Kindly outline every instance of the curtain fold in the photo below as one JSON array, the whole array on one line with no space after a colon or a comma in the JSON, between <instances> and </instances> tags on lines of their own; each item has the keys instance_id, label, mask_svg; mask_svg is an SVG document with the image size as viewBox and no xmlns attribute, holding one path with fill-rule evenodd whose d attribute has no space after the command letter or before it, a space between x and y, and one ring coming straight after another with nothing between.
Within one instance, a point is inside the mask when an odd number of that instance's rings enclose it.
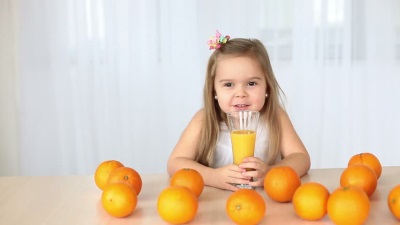
<instances>
[{"instance_id":1,"label":"curtain fold","mask_svg":"<svg viewBox=\"0 0 400 225\"><path fill-rule=\"evenodd\" d=\"M16 45L15 26L15 6L14 2L6 1L0 1L0 176L5 175L14 175L19 174L19 157L17 135L17 106L16 83L17 81L15 76L16 72L15 63L16 54L14 46Z\"/></svg>"},{"instance_id":2,"label":"curtain fold","mask_svg":"<svg viewBox=\"0 0 400 225\"><path fill-rule=\"evenodd\" d=\"M260 39L268 49L275 74L286 95L286 108L296 129L310 153L313 167L344 167L352 154L367 151L376 153L384 165L395 165L399 156L396 132L400 127L400 123L396 118L400 111L399 94L400 76L400 3L395 0L386 0L382 2L353 0L265 1L177 1L169 2L157 0L112 1L74 0L64 2L40 0L0 0L0 20L0 35L0 52L0 63L1 83L0 113L1 129L0 145L1 161L0 174L39 175L91 174L102 160L116 159L142 173L165 172L168 156L194 113L202 106L202 91L207 60L210 54L206 41L217 30L233 37L248 37Z\"/></svg>"}]
</instances>

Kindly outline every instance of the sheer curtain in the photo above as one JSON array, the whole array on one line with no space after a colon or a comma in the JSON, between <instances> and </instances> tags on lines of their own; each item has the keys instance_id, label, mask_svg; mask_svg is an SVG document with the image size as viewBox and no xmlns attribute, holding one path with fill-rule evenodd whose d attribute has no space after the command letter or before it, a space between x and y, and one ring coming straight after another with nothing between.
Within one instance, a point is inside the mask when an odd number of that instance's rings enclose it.
<instances>
[{"instance_id":1,"label":"sheer curtain","mask_svg":"<svg viewBox=\"0 0 400 225\"><path fill-rule=\"evenodd\" d=\"M291 0L273 1L198 1L176 1L168 2L156 0L112 1L75 0L59 2L55 1L0 0L0 18L10 22L0 22L0 34L13 34L2 36L0 46L8 51L0 51L1 78L9 83L0 83L1 95L0 102L2 122L0 142L1 160L0 174L43 175L91 174L100 162L107 159L116 159L142 173L165 172L168 156L191 117L202 105L202 89L207 59L210 54L205 42L217 29L234 37L252 37L261 39L269 51L277 78L286 94L286 107L294 125L311 155L313 168L345 166L350 155L363 151L375 152L385 165L395 165L399 156L396 132L400 127L400 122L396 118L400 111L399 94L400 76L400 4L394 0L384 0L385 4L372 1L317 0L300 2Z\"/></svg>"},{"instance_id":2,"label":"sheer curtain","mask_svg":"<svg viewBox=\"0 0 400 225\"><path fill-rule=\"evenodd\" d=\"M346 167L350 156L360 152L374 152L381 160L384 165L398 165L396 158L400 156L396 132L400 127L400 122L397 118L400 111L400 102L398 101L400 80L400 5L398 1L386 1L382 2L370 1L313 1L313 6L299 6L293 13L291 67L277 66L278 74L288 95L289 111L300 135L311 153L313 167Z\"/></svg>"}]
</instances>

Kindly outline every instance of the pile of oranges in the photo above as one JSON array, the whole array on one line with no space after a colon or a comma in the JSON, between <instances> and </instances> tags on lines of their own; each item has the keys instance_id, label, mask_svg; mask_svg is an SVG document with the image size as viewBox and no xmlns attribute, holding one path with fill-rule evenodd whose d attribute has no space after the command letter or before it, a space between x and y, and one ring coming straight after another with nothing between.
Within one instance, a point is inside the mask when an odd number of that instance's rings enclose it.
<instances>
[{"instance_id":1,"label":"pile of oranges","mask_svg":"<svg viewBox=\"0 0 400 225\"><path fill-rule=\"evenodd\" d=\"M138 172L132 168L126 167L120 162L116 160L107 160L98 165L94 175L95 184L96 184L98 188L102 190L101 202L106 212L115 217L125 217L131 215L135 209L137 204L137 197L141 191L142 185L142 179Z\"/></svg>"},{"instance_id":2,"label":"pile of oranges","mask_svg":"<svg viewBox=\"0 0 400 225\"><path fill-rule=\"evenodd\" d=\"M164 189L160 194L158 198L157 205L157 209L158 213L163 220L171 224L184 224L189 222L194 219L197 212L198 206L198 198L201 194L204 188L204 182L203 178L199 172L193 169L187 168L176 171L170 180L170 186Z\"/></svg>"},{"instance_id":3,"label":"pile of oranges","mask_svg":"<svg viewBox=\"0 0 400 225\"><path fill-rule=\"evenodd\" d=\"M301 219L314 221L322 219L327 215L334 224L363 224L368 218L370 211L370 198L377 188L382 171L382 166L378 158L371 153L359 153L350 158L346 167L341 174L338 187L330 193L328 189L321 183L311 181L302 184L300 178L290 166L277 166L270 169L264 179L264 191L270 199L280 203L292 202L295 214ZM134 169L127 167L115 160L101 162L95 173L95 183L103 191L102 198L102 205L109 214L116 217L125 217L131 215L136 207L137 199L142 187L142 181L140 176ZM169 186L162 190L157 199L157 212L162 219L171 224L184 224L193 220L197 213L199 200L204 188L204 181L200 173L194 169L184 168L175 172L170 180ZM264 199L258 191L246 189L241 189L234 192L227 198L225 210L229 218L236 224L259 224L265 216L266 206ZM388 209L396 218L400 219L400 184L391 190L387 198Z\"/></svg>"},{"instance_id":4,"label":"pile of oranges","mask_svg":"<svg viewBox=\"0 0 400 225\"><path fill-rule=\"evenodd\" d=\"M361 153L352 156L348 162L347 168L345 168L340 177L340 187L333 191L327 203L327 211L330 219L337 224L362 224L367 220L370 210L370 196L376 191L378 180L381 174L382 168L381 164L378 158L371 153Z\"/></svg>"},{"instance_id":5,"label":"pile of oranges","mask_svg":"<svg viewBox=\"0 0 400 225\"><path fill-rule=\"evenodd\" d=\"M288 202L292 201L295 213L299 217L306 220L320 220L327 214L331 221L337 224L362 224L367 220L370 210L370 197L376 190L380 176L382 172L382 166L378 158L373 153L360 153L352 156L349 160L347 168L345 168L341 174L339 187L330 193L324 185L316 182L308 182L300 185L299 178L292 168L285 166L275 167L270 170L265 177L264 184L264 190L271 199L280 202ZM388 196L388 206L393 215L400 220L400 184L392 189Z\"/></svg>"},{"instance_id":6,"label":"pile of oranges","mask_svg":"<svg viewBox=\"0 0 400 225\"><path fill-rule=\"evenodd\" d=\"M158 213L163 220L171 224L185 224L193 220L196 215L198 207L198 200L204 188L204 181L200 173L193 169L187 168L183 168L174 173L170 180L170 186L164 189L158 197L157 206ZM244 224L248 225L257 224L264 218L266 207L263 197L256 190L242 189L231 194L227 200L226 205L226 212L229 218L237 224Z\"/></svg>"}]
</instances>

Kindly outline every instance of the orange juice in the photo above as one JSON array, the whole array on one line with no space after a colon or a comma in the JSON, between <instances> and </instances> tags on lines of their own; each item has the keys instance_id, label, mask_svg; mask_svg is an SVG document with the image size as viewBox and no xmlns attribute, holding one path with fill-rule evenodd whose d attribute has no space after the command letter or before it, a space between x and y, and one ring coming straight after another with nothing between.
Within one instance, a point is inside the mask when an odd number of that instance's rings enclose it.
<instances>
[{"instance_id":1,"label":"orange juice","mask_svg":"<svg viewBox=\"0 0 400 225\"><path fill-rule=\"evenodd\" d=\"M236 130L231 132L231 136L233 155L233 163L237 165L238 165L242 163L243 159L247 157L254 156L254 152L256 135L254 131L250 130Z\"/></svg>"}]
</instances>

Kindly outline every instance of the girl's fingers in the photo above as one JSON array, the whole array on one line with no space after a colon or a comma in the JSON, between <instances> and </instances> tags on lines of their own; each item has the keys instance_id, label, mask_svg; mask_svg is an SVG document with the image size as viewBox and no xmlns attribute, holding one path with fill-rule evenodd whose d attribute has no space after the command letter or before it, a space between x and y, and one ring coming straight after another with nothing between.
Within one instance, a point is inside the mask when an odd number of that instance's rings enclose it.
<instances>
[{"instance_id":1,"label":"girl's fingers","mask_svg":"<svg viewBox=\"0 0 400 225\"><path fill-rule=\"evenodd\" d=\"M236 165L232 164L228 169L231 171L238 172L242 172L246 171L246 169Z\"/></svg>"},{"instance_id":2,"label":"girl's fingers","mask_svg":"<svg viewBox=\"0 0 400 225\"><path fill-rule=\"evenodd\" d=\"M248 183L253 187L263 186L263 180L257 180L255 181Z\"/></svg>"},{"instance_id":3,"label":"girl's fingers","mask_svg":"<svg viewBox=\"0 0 400 225\"><path fill-rule=\"evenodd\" d=\"M242 176L248 178L262 178L264 177L264 173L261 173L263 172L256 170L254 170L252 171L243 172L242 175Z\"/></svg>"},{"instance_id":4,"label":"girl's fingers","mask_svg":"<svg viewBox=\"0 0 400 225\"><path fill-rule=\"evenodd\" d=\"M229 183L226 183L224 187L221 189L230 190L228 191L233 191L233 192L238 190L239 188Z\"/></svg>"}]
</instances>

